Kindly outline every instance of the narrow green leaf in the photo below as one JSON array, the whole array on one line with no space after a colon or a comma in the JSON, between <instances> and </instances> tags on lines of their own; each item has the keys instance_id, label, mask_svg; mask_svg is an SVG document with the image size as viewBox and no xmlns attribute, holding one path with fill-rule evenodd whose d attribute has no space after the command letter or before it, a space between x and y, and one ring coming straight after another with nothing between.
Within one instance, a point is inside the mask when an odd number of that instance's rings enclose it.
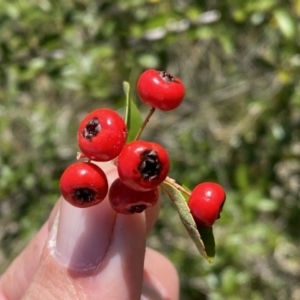
<instances>
[{"instance_id":1,"label":"narrow green leaf","mask_svg":"<svg viewBox=\"0 0 300 300\"><path fill-rule=\"evenodd\" d=\"M189 200L189 196L183 193L181 193L183 197L184 197L186 202ZM191 192L190 188L188 187L184 184L182 184L182 187L186 190L190 192Z\"/></svg>"},{"instance_id":2,"label":"narrow green leaf","mask_svg":"<svg viewBox=\"0 0 300 300\"><path fill-rule=\"evenodd\" d=\"M125 93L126 99L126 112L125 121L127 126L128 132L127 142L133 141L141 126L143 122L142 116L141 115L136 105L130 98L130 86L128 82L124 81L123 84L123 88Z\"/></svg>"},{"instance_id":3,"label":"narrow green leaf","mask_svg":"<svg viewBox=\"0 0 300 300\"><path fill-rule=\"evenodd\" d=\"M130 116L131 105L130 100L130 86L129 82L124 81L123 84L123 89L125 94L126 102L126 109L125 122L128 127Z\"/></svg>"},{"instance_id":4,"label":"narrow green leaf","mask_svg":"<svg viewBox=\"0 0 300 300\"><path fill-rule=\"evenodd\" d=\"M213 258L215 255L215 242L213 232L213 228L211 227L199 227L198 225L198 230L202 239L203 243L204 243L206 252L209 258Z\"/></svg>"},{"instance_id":5,"label":"narrow green leaf","mask_svg":"<svg viewBox=\"0 0 300 300\"><path fill-rule=\"evenodd\" d=\"M213 235L212 229L201 230L200 233L194 220L191 214L185 199L181 193L174 187L165 181L161 186L163 191L164 191L173 203L179 215L182 222L201 255L209 262L212 263L214 258L215 252L214 236ZM200 237L202 232L204 239Z\"/></svg>"}]
</instances>

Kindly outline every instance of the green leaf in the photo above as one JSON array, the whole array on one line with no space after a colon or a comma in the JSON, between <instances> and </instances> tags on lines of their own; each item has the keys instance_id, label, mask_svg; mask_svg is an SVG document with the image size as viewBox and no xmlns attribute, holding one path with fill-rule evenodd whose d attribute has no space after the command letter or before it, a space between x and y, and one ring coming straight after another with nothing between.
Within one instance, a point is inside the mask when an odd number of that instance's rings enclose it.
<instances>
[{"instance_id":1,"label":"green leaf","mask_svg":"<svg viewBox=\"0 0 300 300\"><path fill-rule=\"evenodd\" d=\"M133 141L136 135L141 127L143 120L139 111L136 105L130 98L130 86L128 82L124 81L123 84L123 88L125 93L126 99L126 115L125 120L127 127L128 131L127 142Z\"/></svg>"},{"instance_id":2,"label":"green leaf","mask_svg":"<svg viewBox=\"0 0 300 300\"><path fill-rule=\"evenodd\" d=\"M130 114L131 110L130 95L130 86L129 82L124 81L123 84L123 89L125 94L126 100L126 113L125 120L127 127L129 124Z\"/></svg>"},{"instance_id":3,"label":"green leaf","mask_svg":"<svg viewBox=\"0 0 300 300\"><path fill-rule=\"evenodd\" d=\"M183 193L180 194L184 197L184 198L186 202L189 200L189 196ZM191 192L190 188L189 188L184 184L182 184L182 186L186 191Z\"/></svg>"},{"instance_id":4,"label":"green leaf","mask_svg":"<svg viewBox=\"0 0 300 300\"><path fill-rule=\"evenodd\" d=\"M213 232L213 228L211 227L199 227L198 225L198 230L202 239L203 243L204 243L206 252L208 256L213 258L215 255L215 242Z\"/></svg>"},{"instance_id":5,"label":"green leaf","mask_svg":"<svg viewBox=\"0 0 300 300\"><path fill-rule=\"evenodd\" d=\"M179 215L181 220L187 231L200 253L208 262L212 263L214 259L215 251L215 246L213 233L211 228L198 228L191 214L188 206L182 194L177 189L167 182L163 182L161 186L162 189L167 195L173 203Z\"/></svg>"}]
</instances>

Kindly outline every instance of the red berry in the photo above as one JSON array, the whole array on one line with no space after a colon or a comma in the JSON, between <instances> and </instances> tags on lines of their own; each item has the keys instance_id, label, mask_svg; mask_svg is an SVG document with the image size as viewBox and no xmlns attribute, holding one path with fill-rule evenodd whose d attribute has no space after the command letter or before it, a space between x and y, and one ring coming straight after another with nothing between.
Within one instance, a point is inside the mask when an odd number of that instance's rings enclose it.
<instances>
[{"instance_id":1,"label":"red berry","mask_svg":"<svg viewBox=\"0 0 300 300\"><path fill-rule=\"evenodd\" d=\"M181 80L175 77L164 71L158 71L153 69L149 69L140 75L137 84L137 92L142 102L149 106L157 108L164 111L168 111L172 110L176 108L182 103L185 93L185 89L184 85Z\"/></svg>"},{"instance_id":2,"label":"red berry","mask_svg":"<svg viewBox=\"0 0 300 300\"><path fill-rule=\"evenodd\" d=\"M107 194L108 190L108 184L106 176L104 172L96 165L92 163L88 162L76 162L71 165L65 170L60 179L60 190L62 195L66 201L77 207L87 207L95 205L103 201Z\"/></svg>"},{"instance_id":3,"label":"red berry","mask_svg":"<svg viewBox=\"0 0 300 300\"><path fill-rule=\"evenodd\" d=\"M195 221L198 226L208 227L213 225L216 220L220 217L220 213L226 199L226 194L223 188L219 184L211 182L204 182L197 185L192 192L190 197L188 201L188 205L190 209L192 215Z\"/></svg>"},{"instance_id":4,"label":"red berry","mask_svg":"<svg viewBox=\"0 0 300 300\"><path fill-rule=\"evenodd\" d=\"M123 183L127 185L130 188L139 191L145 191L153 189L163 182L169 172L170 164L168 153L166 151L162 146L156 143L139 140L137 140L125 145L118 158L117 165L119 176Z\"/></svg>"},{"instance_id":5,"label":"red berry","mask_svg":"<svg viewBox=\"0 0 300 300\"><path fill-rule=\"evenodd\" d=\"M79 147L83 154L90 159L97 161L108 161L117 157L125 144L127 136L127 129L124 121L115 111L105 108L97 109L86 116L80 124L77 134L78 142Z\"/></svg>"},{"instance_id":6,"label":"red berry","mask_svg":"<svg viewBox=\"0 0 300 300\"><path fill-rule=\"evenodd\" d=\"M110 188L109 193L109 200L112 207L117 213L126 214L140 213L149 208L155 205L157 201L159 196L159 192L158 188L153 189L149 191L142 192L133 190L128 187L118 178L113 183Z\"/></svg>"}]
</instances>

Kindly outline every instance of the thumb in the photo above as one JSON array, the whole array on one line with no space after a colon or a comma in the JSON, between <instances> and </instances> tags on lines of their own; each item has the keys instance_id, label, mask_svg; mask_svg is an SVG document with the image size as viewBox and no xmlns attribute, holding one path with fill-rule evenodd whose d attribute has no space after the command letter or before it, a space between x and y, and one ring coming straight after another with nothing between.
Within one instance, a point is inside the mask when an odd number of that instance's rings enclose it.
<instances>
[{"instance_id":1,"label":"thumb","mask_svg":"<svg viewBox=\"0 0 300 300\"><path fill-rule=\"evenodd\" d=\"M142 288L146 238L149 222L145 213L130 215L121 215L114 212L106 199L98 205L82 209L74 207L65 201L61 201L61 208L54 222L47 242L42 254L40 264L33 280L22 299L76 299L140 299ZM157 216L159 207L155 206L148 214L154 220ZM109 182L116 178L115 170L110 171L106 170Z\"/></svg>"}]
</instances>

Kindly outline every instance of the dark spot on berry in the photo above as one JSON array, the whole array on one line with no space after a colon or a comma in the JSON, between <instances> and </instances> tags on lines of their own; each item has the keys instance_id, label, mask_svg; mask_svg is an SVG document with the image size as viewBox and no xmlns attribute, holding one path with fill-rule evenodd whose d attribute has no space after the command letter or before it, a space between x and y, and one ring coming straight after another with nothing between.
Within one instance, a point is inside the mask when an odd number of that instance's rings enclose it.
<instances>
[{"instance_id":1,"label":"dark spot on berry","mask_svg":"<svg viewBox=\"0 0 300 300\"><path fill-rule=\"evenodd\" d=\"M101 126L97 117L95 117L91 120L90 120L82 132L83 137L91 141L93 137L94 137L100 132L101 128Z\"/></svg>"},{"instance_id":2,"label":"dark spot on berry","mask_svg":"<svg viewBox=\"0 0 300 300\"><path fill-rule=\"evenodd\" d=\"M135 205L130 207L127 211L129 211L127 212L131 214L136 213L142 213L147 207L147 205L143 204L138 204L140 205Z\"/></svg>"},{"instance_id":3,"label":"dark spot on berry","mask_svg":"<svg viewBox=\"0 0 300 300\"><path fill-rule=\"evenodd\" d=\"M82 204L87 203L89 203L93 201L95 196L95 192L91 189L87 188L79 188L75 190L74 194L76 201Z\"/></svg>"},{"instance_id":4,"label":"dark spot on berry","mask_svg":"<svg viewBox=\"0 0 300 300\"><path fill-rule=\"evenodd\" d=\"M158 155L156 151L152 150L146 150L140 155L141 161L138 167L138 169L143 179L146 180L151 181L159 177L162 167L162 165L158 158Z\"/></svg>"},{"instance_id":5,"label":"dark spot on berry","mask_svg":"<svg viewBox=\"0 0 300 300\"><path fill-rule=\"evenodd\" d=\"M173 82L175 81L175 77L168 73L164 71L160 71L159 74L162 78L163 79L167 82Z\"/></svg>"}]
</instances>

